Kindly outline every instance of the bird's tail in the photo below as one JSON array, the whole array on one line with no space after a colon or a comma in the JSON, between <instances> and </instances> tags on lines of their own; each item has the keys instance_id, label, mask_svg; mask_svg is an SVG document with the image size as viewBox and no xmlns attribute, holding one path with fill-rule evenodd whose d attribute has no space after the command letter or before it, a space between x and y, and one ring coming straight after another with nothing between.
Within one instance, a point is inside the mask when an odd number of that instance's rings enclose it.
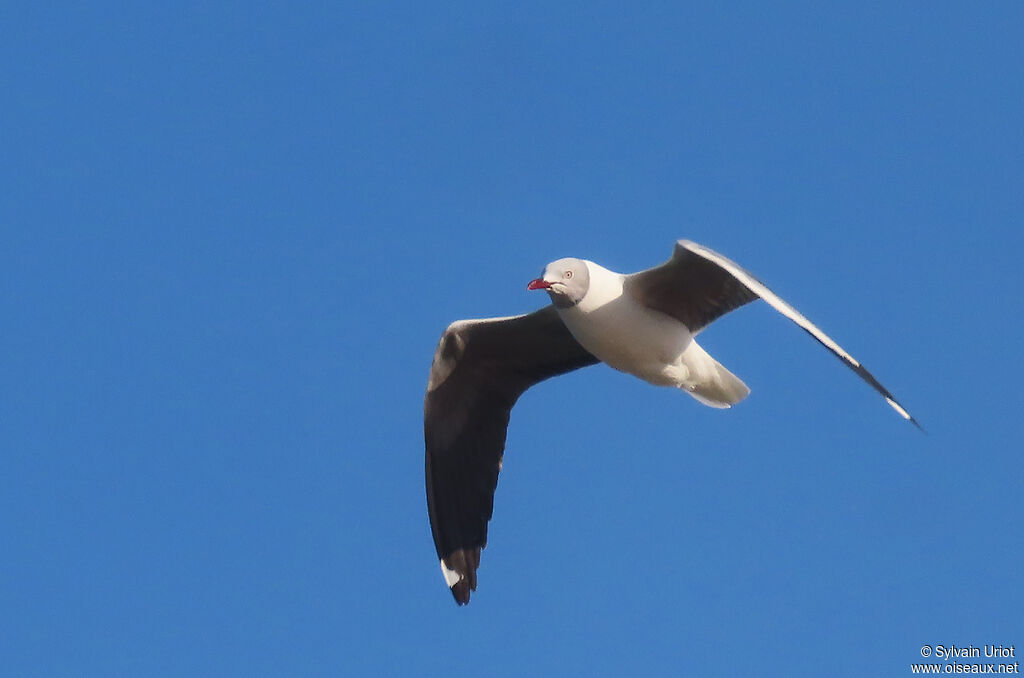
<instances>
[{"instance_id":1,"label":"bird's tail","mask_svg":"<svg viewBox=\"0 0 1024 678\"><path fill-rule=\"evenodd\" d=\"M750 391L744 382L711 357L696 341L692 341L679 359L687 369L689 377L678 386L703 404L717 408L728 408L746 398Z\"/></svg>"}]
</instances>

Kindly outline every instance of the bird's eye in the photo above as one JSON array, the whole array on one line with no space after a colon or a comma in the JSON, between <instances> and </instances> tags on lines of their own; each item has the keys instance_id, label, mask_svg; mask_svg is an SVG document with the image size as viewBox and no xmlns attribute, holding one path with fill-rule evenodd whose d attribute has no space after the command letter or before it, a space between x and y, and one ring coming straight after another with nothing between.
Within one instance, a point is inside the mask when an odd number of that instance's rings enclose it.
<instances>
[{"instance_id":1,"label":"bird's eye","mask_svg":"<svg viewBox=\"0 0 1024 678\"><path fill-rule=\"evenodd\" d=\"M573 272L570 270L569 270L565 272L564 277L567 279L569 279L573 277Z\"/></svg>"}]
</instances>

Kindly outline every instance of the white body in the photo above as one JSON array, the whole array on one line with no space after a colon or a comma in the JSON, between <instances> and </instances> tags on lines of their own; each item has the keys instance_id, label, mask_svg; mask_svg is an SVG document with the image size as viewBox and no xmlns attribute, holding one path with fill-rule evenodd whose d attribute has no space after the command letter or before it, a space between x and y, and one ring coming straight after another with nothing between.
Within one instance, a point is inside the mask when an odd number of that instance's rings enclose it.
<instances>
[{"instance_id":1,"label":"white body","mask_svg":"<svg viewBox=\"0 0 1024 678\"><path fill-rule=\"evenodd\" d=\"M729 407L750 394L745 384L714 360L697 344L688 328L676 319L642 305L624 292L624 276L585 260L589 273L589 287L583 299L575 306L559 309L560 317L578 342L592 354L610 366L656 385L680 387L705 404L715 407Z\"/></svg>"}]
</instances>

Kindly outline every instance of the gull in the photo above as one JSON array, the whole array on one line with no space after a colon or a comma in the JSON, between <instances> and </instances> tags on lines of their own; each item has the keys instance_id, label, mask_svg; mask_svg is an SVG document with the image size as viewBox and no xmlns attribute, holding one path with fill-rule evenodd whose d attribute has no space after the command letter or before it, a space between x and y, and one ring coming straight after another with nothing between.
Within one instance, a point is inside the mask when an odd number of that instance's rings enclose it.
<instances>
[{"instance_id":1,"label":"gull","mask_svg":"<svg viewBox=\"0 0 1024 678\"><path fill-rule=\"evenodd\" d=\"M481 551L485 546L511 409L521 394L540 381L600 362L658 386L676 387L708 407L729 408L747 397L751 389L698 345L695 336L717 318L759 298L797 324L875 389L900 416L921 428L915 419L859 361L741 266L713 250L688 240L679 240L668 262L640 272L621 275L586 259L563 258L546 265L542 277L530 281L526 289L547 291L551 304L535 312L517 316L456 321L446 328L436 349L429 376L424 409L426 495L430 524L443 576L458 605L466 605L476 587Z\"/></svg>"}]
</instances>

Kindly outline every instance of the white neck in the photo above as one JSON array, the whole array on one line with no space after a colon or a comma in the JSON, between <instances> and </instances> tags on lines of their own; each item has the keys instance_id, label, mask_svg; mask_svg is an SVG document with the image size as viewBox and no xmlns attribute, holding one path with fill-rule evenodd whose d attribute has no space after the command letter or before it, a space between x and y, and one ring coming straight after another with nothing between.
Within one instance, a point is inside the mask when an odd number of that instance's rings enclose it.
<instances>
[{"instance_id":1,"label":"white neck","mask_svg":"<svg viewBox=\"0 0 1024 678\"><path fill-rule=\"evenodd\" d=\"M587 260L583 260L588 269L589 275L589 284L586 294L576 308L583 313L589 313L620 297L623 291L624 276Z\"/></svg>"}]
</instances>

